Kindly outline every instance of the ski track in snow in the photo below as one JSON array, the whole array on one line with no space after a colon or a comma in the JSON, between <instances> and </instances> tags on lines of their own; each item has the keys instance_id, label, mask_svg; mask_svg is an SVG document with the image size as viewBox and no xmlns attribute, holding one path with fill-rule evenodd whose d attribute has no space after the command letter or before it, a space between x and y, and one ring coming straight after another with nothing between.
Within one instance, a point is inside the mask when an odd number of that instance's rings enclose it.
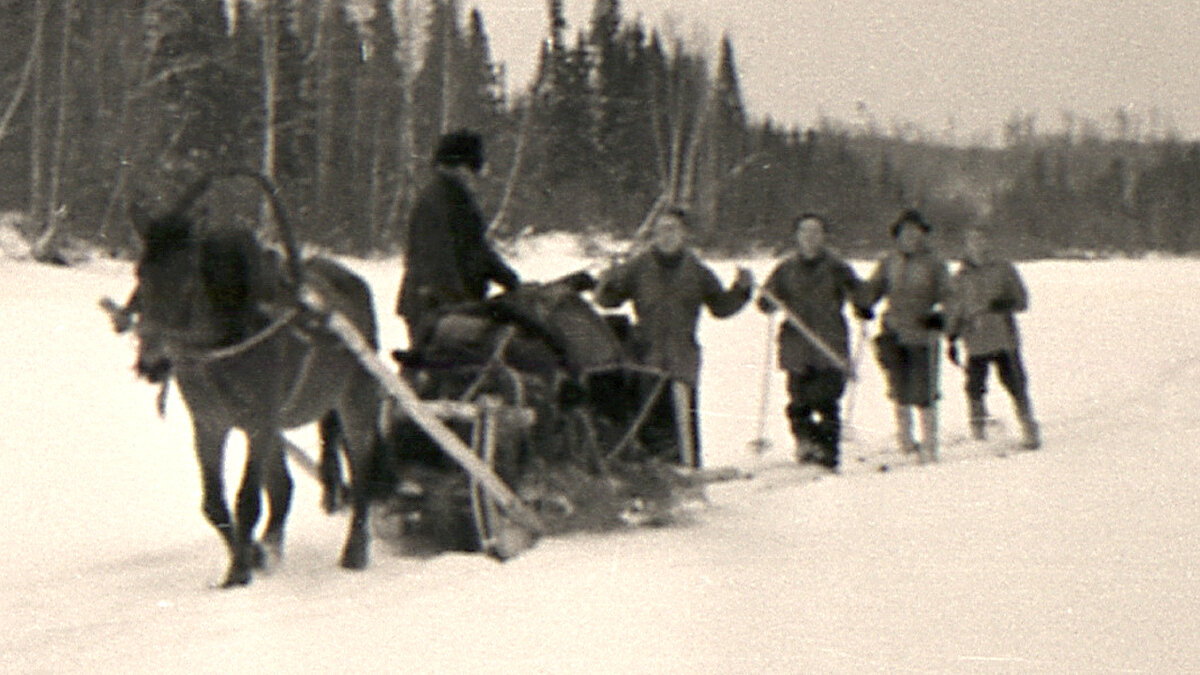
<instances>
[{"instance_id":1,"label":"ski track in snow","mask_svg":"<svg viewBox=\"0 0 1200 675\"><path fill-rule=\"evenodd\" d=\"M1034 307L1021 320L1033 399L1043 425L1045 450L996 458L977 443L947 443L944 464L878 472L891 439L891 418L878 371L867 349L857 383L843 475L812 481L802 469L767 469L790 460L782 373L772 379L764 456L747 449L758 430L764 317L751 307L728 321L703 320L702 433L706 464L762 471L759 478L709 486L709 500L676 526L546 540L506 565L472 554L406 559L376 541L370 569L353 574L336 567L346 521L320 512L317 486L299 471L284 563L243 590L215 591L227 563L223 547L202 516L186 411L173 394L163 421L153 413L154 388L132 377L133 341L112 334L95 301L105 293L122 301L133 283L130 265L99 261L71 270L0 260L0 333L7 386L0 391L4 589L0 594L0 670L7 672L191 672L396 670L422 672L1127 672L1200 671L1200 500L1197 496L1200 389L1200 262L1184 260L1024 263ZM512 257L525 278L545 279L591 264L558 239L531 241ZM402 346L403 329L390 313L400 269L390 261L350 261L373 283L386 347ZM942 438L966 436L961 373L943 363ZM997 382L988 398L994 415L1008 423L999 435L1016 436L1011 409ZM289 435L311 451L316 433L307 427ZM230 481L240 466L238 440L230 450ZM772 261L758 258L747 263L763 279ZM735 262L720 261L714 266L728 281Z\"/></svg>"}]
</instances>

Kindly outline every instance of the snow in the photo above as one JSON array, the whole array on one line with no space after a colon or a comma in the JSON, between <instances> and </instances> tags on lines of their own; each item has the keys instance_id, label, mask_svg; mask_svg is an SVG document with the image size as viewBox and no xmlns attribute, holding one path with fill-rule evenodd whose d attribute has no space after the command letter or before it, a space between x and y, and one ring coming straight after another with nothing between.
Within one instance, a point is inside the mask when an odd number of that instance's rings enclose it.
<instances>
[{"instance_id":1,"label":"snow","mask_svg":"<svg viewBox=\"0 0 1200 675\"><path fill-rule=\"evenodd\" d=\"M710 502L673 527L547 540L508 564L458 553L423 560L401 557L378 541L368 570L352 574L336 567L346 521L320 512L317 486L299 471L284 564L243 590L215 591L227 563L223 546L202 516L186 411L173 394L164 420L152 410L156 389L133 378L131 339L115 336L95 303L102 294L123 299L133 284L130 265L99 260L70 270L0 259L0 342L7 386L0 390L0 510L6 526L0 530L0 670L7 672L183 671L188 672L381 670L431 672L839 672L884 671L1021 672L1200 671L1199 409L1200 261L1163 260L1024 263L1034 307L1021 319L1034 402L1044 427L1045 449L998 458L971 442L947 443L943 464L879 473L876 460L855 460L889 446L892 420L869 349L856 390L845 475L812 482L787 469L766 469L758 479L709 487ZM767 320L751 308L726 321L703 319L702 430L706 463L756 469L785 462L789 455L782 376L771 378L766 456L756 457L746 447L757 434ZM547 278L600 263L559 239L520 246L512 260L527 278ZM388 348L402 345L404 331L391 314L400 265L386 261L350 261L373 283ZM961 375L947 361L943 375L942 437L955 440L967 434ZM988 396L1008 438L1017 436L1006 396L997 384ZM312 428L290 434L304 448L316 445ZM762 279L771 260L746 261ZM714 264L728 281L736 263ZM229 457L231 477L240 464L236 446Z\"/></svg>"}]
</instances>

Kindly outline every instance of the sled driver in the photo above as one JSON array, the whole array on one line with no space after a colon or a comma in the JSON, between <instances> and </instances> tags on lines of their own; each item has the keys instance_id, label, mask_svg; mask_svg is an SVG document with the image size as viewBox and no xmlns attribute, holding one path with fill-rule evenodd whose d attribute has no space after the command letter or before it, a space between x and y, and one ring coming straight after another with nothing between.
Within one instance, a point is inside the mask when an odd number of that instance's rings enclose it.
<instances>
[{"instance_id":1,"label":"sled driver","mask_svg":"<svg viewBox=\"0 0 1200 675\"><path fill-rule=\"evenodd\" d=\"M404 272L397 303L397 314L404 318L408 329L410 350L420 344L440 309L447 305L484 300L490 280L508 289L519 286L519 277L486 240L486 226L473 194L473 185L485 165L483 144L479 135L464 129L442 136L435 153L435 176L420 194L411 210Z\"/></svg>"}]
</instances>

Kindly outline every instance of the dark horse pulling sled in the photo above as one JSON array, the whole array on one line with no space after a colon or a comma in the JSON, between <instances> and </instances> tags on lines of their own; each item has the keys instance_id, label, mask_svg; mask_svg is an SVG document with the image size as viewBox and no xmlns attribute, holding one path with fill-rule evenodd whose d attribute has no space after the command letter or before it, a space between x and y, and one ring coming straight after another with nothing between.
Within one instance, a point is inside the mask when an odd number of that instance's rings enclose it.
<instances>
[{"instance_id":1,"label":"dark horse pulling sled","mask_svg":"<svg viewBox=\"0 0 1200 675\"><path fill-rule=\"evenodd\" d=\"M530 284L491 300L448 310L413 351L397 355L401 375L380 361L370 287L342 264L323 258L302 259L272 184L254 173L230 172L256 180L270 198L286 251L282 258L245 231L202 228L186 214L210 185L211 177L195 183L165 215L152 218L134 206L130 213L144 248L136 267L137 288L125 307L104 299L118 331L137 329L139 373L164 385L174 378L191 415L203 489L203 511L227 544L230 561L224 586L245 585L271 556L280 556L293 485L286 465L284 430L320 421L323 440L320 467L327 508L345 499L352 509L341 565L361 569L368 560L370 500L384 503L375 530L411 551L481 550L503 559L521 552L542 534L610 527L631 520L661 521L700 480L638 452L637 433L649 406L639 403L639 374L612 325L578 296L591 278L580 273L549 284ZM248 437L246 460L232 515L225 500L223 474L225 439L237 427ZM260 542L254 538L265 490L270 513ZM349 486L342 486L343 457Z\"/></svg>"}]
</instances>

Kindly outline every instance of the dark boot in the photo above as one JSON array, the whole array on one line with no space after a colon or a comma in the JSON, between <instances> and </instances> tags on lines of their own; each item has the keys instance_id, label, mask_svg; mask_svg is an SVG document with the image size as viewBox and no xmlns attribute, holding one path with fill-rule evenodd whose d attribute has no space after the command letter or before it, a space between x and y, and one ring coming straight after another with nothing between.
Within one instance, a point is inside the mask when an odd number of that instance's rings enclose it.
<instances>
[{"instance_id":1,"label":"dark boot","mask_svg":"<svg viewBox=\"0 0 1200 675\"><path fill-rule=\"evenodd\" d=\"M984 400L972 398L969 399L970 413L970 425L972 438L979 441L986 440L986 435L987 412Z\"/></svg>"},{"instance_id":2,"label":"dark boot","mask_svg":"<svg viewBox=\"0 0 1200 675\"><path fill-rule=\"evenodd\" d=\"M838 404L835 402L823 404L819 412L820 418L816 425L817 439L822 451L821 464L835 473L840 467L840 413Z\"/></svg>"},{"instance_id":3,"label":"dark boot","mask_svg":"<svg viewBox=\"0 0 1200 675\"><path fill-rule=\"evenodd\" d=\"M921 441L919 447L919 458L922 463L939 461L940 457L938 442L938 427L937 410L935 406L918 407L921 432Z\"/></svg>"},{"instance_id":4,"label":"dark boot","mask_svg":"<svg viewBox=\"0 0 1200 675\"><path fill-rule=\"evenodd\" d=\"M1022 428L1023 436L1021 445L1024 449L1031 450L1035 450L1041 448L1041 439L1039 426L1033 415L1030 403L1027 399L1018 399L1014 401L1018 418Z\"/></svg>"},{"instance_id":5,"label":"dark boot","mask_svg":"<svg viewBox=\"0 0 1200 675\"><path fill-rule=\"evenodd\" d=\"M894 405L894 410L896 425L897 443L901 452L905 454L912 454L918 451L916 442L913 438L913 430L912 407L898 403Z\"/></svg>"},{"instance_id":6,"label":"dark boot","mask_svg":"<svg viewBox=\"0 0 1200 675\"><path fill-rule=\"evenodd\" d=\"M818 434L811 406L793 403L788 405L787 412L790 428L795 441L795 460L801 464L814 463L818 462L822 454L820 448Z\"/></svg>"}]
</instances>

